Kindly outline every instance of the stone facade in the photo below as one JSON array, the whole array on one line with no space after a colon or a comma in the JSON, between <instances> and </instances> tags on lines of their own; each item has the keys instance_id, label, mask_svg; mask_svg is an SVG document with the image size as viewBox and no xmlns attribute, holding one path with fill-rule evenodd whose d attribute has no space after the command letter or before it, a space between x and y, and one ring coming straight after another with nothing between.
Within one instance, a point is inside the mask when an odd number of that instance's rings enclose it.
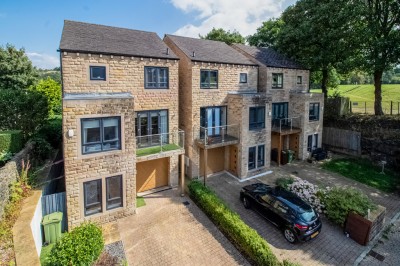
<instances>
[{"instance_id":1,"label":"stone facade","mask_svg":"<svg viewBox=\"0 0 400 266\"><path fill-rule=\"evenodd\" d=\"M134 57L79 53L62 52L63 96L63 125L65 169L69 230L85 220L92 220L102 223L114 220L135 213L136 207L136 162L157 159L153 156L136 157L135 120L136 112L164 109L168 110L168 132L177 132L179 127L178 102L178 60ZM121 119L121 150L102 152L82 156L80 119L85 118L106 117L118 115ZM83 209L84 198L83 191L83 182L96 179L102 179L105 187L104 178L121 174L123 178L123 207L109 211L104 206L103 198L103 213L85 217ZM168 67L168 89L145 89L145 66ZM178 186L178 155L184 151L180 150L176 152L155 154L157 158L160 156L169 157L169 186ZM90 80L89 66L106 66L106 81L96 81ZM68 137L68 130L73 130L74 136Z\"/></svg>"}]
</instances>

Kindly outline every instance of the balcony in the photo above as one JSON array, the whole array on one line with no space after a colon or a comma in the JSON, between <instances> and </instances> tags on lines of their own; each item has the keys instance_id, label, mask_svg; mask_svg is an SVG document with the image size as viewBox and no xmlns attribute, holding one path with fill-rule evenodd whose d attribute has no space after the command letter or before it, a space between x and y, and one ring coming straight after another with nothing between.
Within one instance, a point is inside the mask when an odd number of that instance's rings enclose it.
<instances>
[{"instance_id":1,"label":"balcony","mask_svg":"<svg viewBox=\"0 0 400 266\"><path fill-rule=\"evenodd\" d=\"M301 117L292 117L290 118L272 119L272 122L271 131L275 133L279 133L281 135L285 135L297 133L301 132Z\"/></svg>"},{"instance_id":2,"label":"balcony","mask_svg":"<svg viewBox=\"0 0 400 266\"><path fill-rule=\"evenodd\" d=\"M153 135L139 136L136 137L136 156L140 157L160 153L182 149L184 149L184 131L180 130L175 132L156 134Z\"/></svg>"},{"instance_id":3,"label":"balcony","mask_svg":"<svg viewBox=\"0 0 400 266\"><path fill-rule=\"evenodd\" d=\"M198 135L193 136L197 143L200 147L205 149L209 148L213 148L230 145L239 143L239 125L224 125L226 126L208 127L200 127L200 129L193 132Z\"/></svg>"}]
</instances>

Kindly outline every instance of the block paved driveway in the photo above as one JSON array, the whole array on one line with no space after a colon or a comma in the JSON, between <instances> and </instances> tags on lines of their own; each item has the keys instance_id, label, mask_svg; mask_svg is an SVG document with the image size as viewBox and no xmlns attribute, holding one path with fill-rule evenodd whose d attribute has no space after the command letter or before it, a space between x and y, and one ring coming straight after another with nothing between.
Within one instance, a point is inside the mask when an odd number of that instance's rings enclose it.
<instances>
[{"instance_id":1,"label":"block paved driveway","mask_svg":"<svg viewBox=\"0 0 400 266\"><path fill-rule=\"evenodd\" d=\"M173 189L145 196L146 206L138 208L138 213L132 216L121 219L118 222L119 232L124 245L126 255L129 265L250 265L197 206L187 197L179 197L179 190ZM186 206L182 203L188 201L190 205Z\"/></svg>"},{"instance_id":2,"label":"block paved driveway","mask_svg":"<svg viewBox=\"0 0 400 266\"><path fill-rule=\"evenodd\" d=\"M391 194L386 194L365 186L361 184L331 173L321 169L316 165L296 161L292 164L279 167L271 167L273 173L259 178L244 182L240 182L227 174L223 174L207 178L207 185L211 187L232 209L238 213L247 224L256 230L270 245L275 255L282 260L287 259L293 262L297 262L303 265L352 265L367 247L359 245L351 239L345 236L342 229L322 216L322 221L323 225L321 234L315 239L309 242L292 245L285 240L281 231L253 211L244 208L239 198L239 193L242 186L261 181L265 183L273 185L276 178L284 176L288 177L292 173L315 184L324 185L351 185L363 190L375 202L387 208L386 222L388 222L396 213L400 211L400 198Z\"/></svg>"}]
</instances>

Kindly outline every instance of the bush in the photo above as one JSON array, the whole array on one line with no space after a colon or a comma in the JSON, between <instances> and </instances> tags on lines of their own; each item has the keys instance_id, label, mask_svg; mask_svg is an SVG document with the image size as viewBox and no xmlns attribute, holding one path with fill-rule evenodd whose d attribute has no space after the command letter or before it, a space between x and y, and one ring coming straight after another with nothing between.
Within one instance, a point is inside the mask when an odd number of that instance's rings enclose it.
<instances>
[{"instance_id":1,"label":"bush","mask_svg":"<svg viewBox=\"0 0 400 266\"><path fill-rule=\"evenodd\" d=\"M60 117L54 117L51 119L47 120L47 121L38 131L36 135L37 136L44 139L55 149L59 148L62 141L62 118Z\"/></svg>"},{"instance_id":2,"label":"bush","mask_svg":"<svg viewBox=\"0 0 400 266\"><path fill-rule=\"evenodd\" d=\"M290 177L282 177L278 178L275 182L276 185L285 189L288 189L288 186L294 182L294 178Z\"/></svg>"},{"instance_id":3,"label":"bush","mask_svg":"<svg viewBox=\"0 0 400 266\"><path fill-rule=\"evenodd\" d=\"M90 265L98 259L104 247L104 241L101 229L96 225L92 223L83 223L83 224L75 228L69 233L64 234L59 242L56 243L49 255L45 260L45 265Z\"/></svg>"},{"instance_id":4,"label":"bush","mask_svg":"<svg viewBox=\"0 0 400 266\"><path fill-rule=\"evenodd\" d=\"M190 194L193 199L203 210L207 215L232 242L236 247L240 250L253 262L258 265L295 265L286 261L282 264L278 260L271 250L268 244L258 233L243 222L238 214L230 210L215 193L197 181L193 181L188 185Z\"/></svg>"},{"instance_id":5,"label":"bush","mask_svg":"<svg viewBox=\"0 0 400 266\"><path fill-rule=\"evenodd\" d=\"M52 147L49 142L47 142L44 138L40 137L36 137L32 139L32 140L34 144L32 153L35 159L44 160L48 158L49 158Z\"/></svg>"},{"instance_id":6,"label":"bush","mask_svg":"<svg viewBox=\"0 0 400 266\"><path fill-rule=\"evenodd\" d=\"M39 83L34 86L33 86L29 89L35 91L42 93L47 99L49 106L49 113L50 117L51 117L56 114L61 114L61 85L56 81L49 77L46 78L39 81Z\"/></svg>"},{"instance_id":7,"label":"bush","mask_svg":"<svg viewBox=\"0 0 400 266\"><path fill-rule=\"evenodd\" d=\"M20 130L11 130L9 131L0 131L0 152L4 151L12 153L17 153L22 149L24 145L24 141L22 133Z\"/></svg>"},{"instance_id":8,"label":"bush","mask_svg":"<svg viewBox=\"0 0 400 266\"><path fill-rule=\"evenodd\" d=\"M376 205L373 204L368 197L357 190L352 188L340 188L336 187L326 192L326 193L323 197L323 201L325 205L326 209L326 214L329 219L343 227L346 219L349 212L354 212L362 216L366 215L369 209L371 210L376 209Z\"/></svg>"}]
</instances>

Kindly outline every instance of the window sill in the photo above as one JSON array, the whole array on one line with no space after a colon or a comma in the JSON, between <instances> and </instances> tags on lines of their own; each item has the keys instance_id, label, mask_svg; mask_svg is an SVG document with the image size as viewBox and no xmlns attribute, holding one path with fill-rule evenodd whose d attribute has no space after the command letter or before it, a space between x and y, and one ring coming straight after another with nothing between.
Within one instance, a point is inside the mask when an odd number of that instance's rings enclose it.
<instances>
[{"instance_id":1,"label":"window sill","mask_svg":"<svg viewBox=\"0 0 400 266\"><path fill-rule=\"evenodd\" d=\"M270 89L277 90L283 90L283 87L273 87Z\"/></svg>"},{"instance_id":2,"label":"window sill","mask_svg":"<svg viewBox=\"0 0 400 266\"><path fill-rule=\"evenodd\" d=\"M309 120L309 123L317 122L321 121L319 119L317 120Z\"/></svg>"},{"instance_id":3,"label":"window sill","mask_svg":"<svg viewBox=\"0 0 400 266\"><path fill-rule=\"evenodd\" d=\"M79 153L78 155L78 159L86 159L98 157L104 156L113 155L121 153L122 154L124 150L120 149L116 150L104 151L102 151L85 154Z\"/></svg>"},{"instance_id":4,"label":"window sill","mask_svg":"<svg viewBox=\"0 0 400 266\"><path fill-rule=\"evenodd\" d=\"M101 212L102 213L98 213L91 215L85 216L87 215L83 214L85 220L90 219L94 219L107 215L112 214L119 211L122 211L126 208L123 206L118 208L117 208Z\"/></svg>"}]
</instances>

